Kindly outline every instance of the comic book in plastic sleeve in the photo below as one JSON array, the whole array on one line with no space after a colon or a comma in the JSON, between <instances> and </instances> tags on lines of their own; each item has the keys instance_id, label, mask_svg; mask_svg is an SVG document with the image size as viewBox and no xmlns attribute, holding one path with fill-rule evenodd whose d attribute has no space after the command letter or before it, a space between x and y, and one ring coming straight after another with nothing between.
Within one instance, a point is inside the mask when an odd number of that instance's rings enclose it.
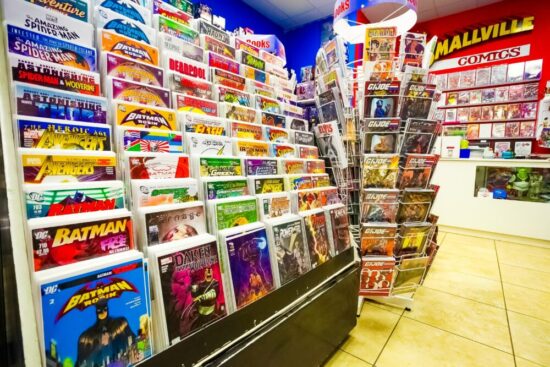
<instances>
[{"instance_id":1,"label":"comic book in plastic sleeve","mask_svg":"<svg viewBox=\"0 0 550 367\"><path fill-rule=\"evenodd\" d=\"M339 254L351 247L352 240L351 240L349 228L350 226L347 207L343 204L335 204L324 208L327 222L329 227L329 233L332 237L334 256Z\"/></svg>"},{"instance_id":2,"label":"comic book in plastic sleeve","mask_svg":"<svg viewBox=\"0 0 550 367\"><path fill-rule=\"evenodd\" d=\"M100 77L98 73L83 70L67 66L61 64L44 61L35 58L14 54L8 55L12 81L26 83L63 90L69 92L73 92L95 96L99 96L101 91L100 86Z\"/></svg>"},{"instance_id":3,"label":"comic book in plastic sleeve","mask_svg":"<svg viewBox=\"0 0 550 367\"><path fill-rule=\"evenodd\" d=\"M361 256L393 256L397 238L397 224L393 223L363 223L361 230Z\"/></svg>"},{"instance_id":4,"label":"comic book in plastic sleeve","mask_svg":"<svg viewBox=\"0 0 550 367\"><path fill-rule=\"evenodd\" d=\"M192 28L185 25L181 23L167 17L160 15L157 17L155 17L156 26L159 33L165 33L189 43L196 45L200 45L199 33Z\"/></svg>"},{"instance_id":5,"label":"comic book in plastic sleeve","mask_svg":"<svg viewBox=\"0 0 550 367\"><path fill-rule=\"evenodd\" d=\"M365 119L362 128L362 150L365 154L374 153L381 154L396 153L398 144L400 119L398 118L386 119L380 118L374 119Z\"/></svg>"},{"instance_id":6,"label":"comic book in plastic sleeve","mask_svg":"<svg viewBox=\"0 0 550 367\"><path fill-rule=\"evenodd\" d=\"M84 24L92 21L93 15L93 9L90 3L90 0L59 0L55 3L45 2L31 2L45 9L53 11L59 14L62 14L73 19L80 20Z\"/></svg>"},{"instance_id":7,"label":"comic book in plastic sleeve","mask_svg":"<svg viewBox=\"0 0 550 367\"><path fill-rule=\"evenodd\" d=\"M281 286L297 278L310 270L311 266L308 255L308 251L303 223L303 219L298 216L293 215L282 218L278 218L265 221L271 253L271 262L276 285Z\"/></svg>"},{"instance_id":8,"label":"comic book in plastic sleeve","mask_svg":"<svg viewBox=\"0 0 550 367\"><path fill-rule=\"evenodd\" d=\"M236 177L217 177L200 179L203 186L203 199L206 200L222 199L238 197L249 195L250 193L248 186L248 181L245 177L240 176Z\"/></svg>"},{"instance_id":9,"label":"comic book in plastic sleeve","mask_svg":"<svg viewBox=\"0 0 550 367\"><path fill-rule=\"evenodd\" d=\"M235 156L246 157L269 157L269 145L267 142L234 138L232 137Z\"/></svg>"},{"instance_id":10,"label":"comic book in plastic sleeve","mask_svg":"<svg viewBox=\"0 0 550 367\"><path fill-rule=\"evenodd\" d=\"M324 188L319 188L291 191L291 200L294 212L302 212L321 208L328 205L332 205L341 203L337 187L322 187Z\"/></svg>"},{"instance_id":11,"label":"comic book in plastic sleeve","mask_svg":"<svg viewBox=\"0 0 550 367\"><path fill-rule=\"evenodd\" d=\"M364 118L390 118L398 116L398 105L400 86L399 82L367 82L365 85L365 90L364 105L363 109L364 113Z\"/></svg>"},{"instance_id":12,"label":"comic book in plastic sleeve","mask_svg":"<svg viewBox=\"0 0 550 367\"><path fill-rule=\"evenodd\" d=\"M266 84L273 84L270 79L275 79L275 77L271 77L270 74L268 74L262 71L255 68L244 65L241 65L241 73L245 78L250 79Z\"/></svg>"},{"instance_id":13,"label":"comic book in plastic sleeve","mask_svg":"<svg viewBox=\"0 0 550 367\"><path fill-rule=\"evenodd\" d=\"M237 36L236 38L235 36L235 46L236 50L242 50L254 56L259 57L260 53L260 49L250 43L249 43L244 40L243 40Z\"/></svg>"},{"instance_id":14,"label":"comic book in plastic sleeve","mask_svg":"<svg viewBox=\"0 0 550 367\"><path fill-rule=\"evenodd\" d=\"M216 68L210 68L210 75L212 84L223 85L235 89L242 90L240 91L245 91L246 87L246 78L243 77L237 74L232 73L225 70L220 69Z\"/></svg>"},{"instance_id":15,"label":"comic book in plastic sleeve","mask_svg":"<svg viewBox=\"0 0 550 367\"><path fill-rule=\"evenodd\" d=\"M423 252L428 239L432 224L427 222L418 222L414 223L403 223L400 228L399 235L395 250L395 256L400 256L421 253Z\"/></svg>"},{"instance_id":16,"label":"comic book in plastic sleeve","mask_svg":"<svg viewBox=\"0 0 550 367\"><path fill-rule=\"evenodd\" d=\"M208 35L200 34L200 43L204 50L213 52L232 59L236 59L236 53L235 48Z\"/></svg>"},{"instance_id":17,"label":"comic book in plastic sleeve","mask_svg":"<svg viewBox=\"0 0 550 367\"><path fill-rule=\"evenodd\" d=\"M385 60L391 60L394 58L396 51L397 29L394 27L380 27L376 28L367 29L365 43L366 58L370 61Z\"/></svg>"},{"instance_id":18,"label":"comic book in plastic sleeve","mask_svg":"<svg viewBox=\"0 0 550 367\"><path fill-rule=\"evenodd\" d=\"M414 82L410 81L405 89L401 104L400 116L401 120L406 120L409 118L428 119L436 88L435 84L429 84Z\"/></svg>"},{"instance_id":19,"label":"comic book in plastic sleeve","mask_svg":"<svg viewBox=\"0 0 550 367\"><path fill-rule=\"evenodd\" d=\"M249 196L244 196L244 197L225 199L209 200L209 207L211 204L212 210L211 220L213 225L214 226L210 229L215 232L228 228L246 225L258 221L258 214L256 201L255 197Z\"/></svg>"},{"instance_id":20,"label":"comic book in plastic sleeve","mask_svg":"<svg viewBox=\"0 0 550 367\"><path fill-rule=\"evenodd\" d=\"M164 87L164 70L161 68L113 53L106 52L101 54L100 64L100 68L105 81L110 77L122 79L129 81L157 87Z\"/></svg>"},{"instance_id":21,"label":"comic book in plastic sleeve","mask_svg":"<svg viewBox=\"0 0 550 367\"><path fill-rule=\"evenodd\" d=\"M423 189L427 187L437 164L439 156L428 154L407 154L405 164L402 170L399 181L399 189L412 188L416 188Z\"/></svg>"},{"instance_id":22,"label":"comic book in plastic sleeve","mask_svg":"<svg viewBox=\"0 0 550 367\"><path fill-rule=\"evenodd\" d=\"M146 129L126 127L119 127L117 130L117 135L119 147L119 152L127 151L134 152L172 153L183 153L183 148L182 133L175 131L166 131L150 129Z\"/></svg>"},{"instance_id":23,"label":"comic book in plastic sleeve","mask_svg":"<svg viewBox=\"0 0 550 367\"><path fill-rule=\"evenodd\" d=\"M189 334L227 315L224 284L222 279L220 258L215 237L208 235L204 235L176 242L172 245L164 247L159 246L149 250L148 256L153 259L152 264L156 287L155 302L159 304L158 311L159 322L163 325L163 332L159 342L165 347L176 343Z\"/></svg>"},{"instance_id":24,"label":"comic book in plastic sleeve","mask_svg":"<svg viewBox=\"0 0 550 367\"><path fill-rule=\"evenodd\" d=\"M227 119L237 121L252 123L256 123L257 119L257 110L252 108L244 107L246 106L237 105L226 102L220 102L220 116Z\"/></svg>"},{"instance_id":25,"label":"comic book in plastic sleeve","mask_svg":"<svg viewBox=\"0 0 550 367\"><path fill-rule=\"evenodd\" d=\"M306 160L294 158L285 158L281 159L278 159L278 169L281 174L302 174L306 173Z\"/></svg>"},{"instance_id":26,"label":"comic book in plastic sleeve","mask_svg":"<svg viewBox=\"0 0 550 367\"><path fill-rule=\"evenodd\" d=\"M363 188L388 188L390 189L395 188L397 181L399 169L399 155L395 154L365 154L363 157Z\"/></svg>"},{"instance_id":27,"label":"comic book in plastic sleeve","mask_svg":"<svg viewBox=\"0 0 550 367\"><path fill-rule=\"evenodd\" d=\"M249 93L253 94L260 95L271 98L276 98L276 92L274 87L251 79L246 79L246 86Z\"/></svg>"},{"instance_id":28,"label":"comic book in plastic sleeve","mask_svg":"<svg viewBox=\"0 0 550 367\"><path fill-rule=\"evenodd\" d=\"M359 295L368 297L371 296L389 296L393 281L393 276L396 260L392 257L383 257L369 258L367 257L362 259L362 267L361 271Z\"/></svg>"},{"instance_id":29,"label":"comic book in plastic sleeve","mask_svg":"<svg viewBox=\"0 0 550 367\"><path fill-rule=\"evenodd\" d=\"M60 184L23 185L27 219L50 217L73 214L87 213L101 211L105 211L125 208L125 198L123 185L121 181L105 181L101 182L94 182L58 185Z\"/></svg>"},{"instance_id":30,"label":"comic book in plastic sleeve","mask_svg":"<svg viewBox=\"0 0 550 367\"><path fill-rule=\"evenodd\" d=\"M185 178L190 177L189 160L188 155L180 154L150 153L148 152L124 152L123 157L123 161L126 169L125 171L127 179L162 179Z\"/></svg>"},{"instance_id":31,"label":"comic book in plastic sleeve","mask_svg":"<svg viewBox=\"0 0 550 367\"><path fill-rule=\"evenodd\" d=\"M14 113L20 115L71 121L98 123L107 124L107 102L106 98L69 92L57 89L36 86L29 84L16 82L12 83L14 92Z\"/></svg>"},{"instance_id":32,"label":"comic book in plastic sleeve","mask_svg":"<svg viewBox=\"0 0 550 367\"><path fill-rule=\"evenodd\" d=\"M299 145L295 145L296 149L296 156L299 158L310 160L311 159L316 160L314 159L319 159L319 151L318 147L314 146Z\"/></svg>"},{"instance_id":33,"label":"comic book in plastic sleeve","mask_svg":"<svg viewBox=\"0 0 550 367\"><path fill-rule=\"evenodd\" d=\"M131 82L123 79L108 77L105 84L106 93L110 100L119 100L127 103L140 104L154 107L167 108L171 108L170 90L149 85Z\"/></svg>"},{"instance_id":34,"label":"comic book in plastic sleeve","mask_svg":"<svg viewBox=\"0 0 550 367\"><path fill-rule=\"evenodd\" d=\"M207 233L204 203L197 201L180 204L173 204L156 206L142 207L138 209L138 217L140 221L140 225L138 229L140 244L142 249L149 247L172 242Z\"/></svg>"},{"instance_id":35,"label":"comic book in plastic sleeve","mask_svg":"<svg viewBox=\"0 0 550 367\"><path fill-rule=\"evenodd\" d=\"M239 228L238 232L229 230L224 233L220 244L226 256L224 256L227 260L227 276L230 280L231 286L231 290L235 309L240 309L265 296L275 288L270 258L271 256L266 230L264 224L258 224Z\"/></svg>"},{"instance_id":36,"label":"comic book in plastic sleeve","mask_svg":"<svg viewBox=\"0 0 550 367\"><path fill-rule=\"evenodd\" d=\"M285 191L283 175L274 175L272 176L248 176L249 186L251 193L255 195L260 194L277 193Z\"/></svg>"},{"instance_id":37,"label":"comic book in plastic sleeve","mask_svg":"<svg viewBox=\"0 0 550 367\"><path fill-rule=\"evenodd\" d=\"M110 152L78 151L35 149L19 148L19 157L21 162L23 182L32 184L45 183L59 183L97 181L112 181L117 179L116 170L116 157L114 153Z\"/></svg>"},{"instance_id":38,"label":"comic book in plastic sleeve","mask_svg":"<svg viewBox=\"0 0 550 367\"><path fill-rule=\"evenodd\" d=\"M230 121L230 127L231 137L236 138L243 139L256 140L258 141L263 140L263 133L262 126L257 124L248 123L235 121Z\"/></svg>"},{"instance_id":39,"label":"comic book in plastic sleeve","mask_svg":"<svg viewBox=\"0 0 550 367\"><path fill-rule=\"evenodd\" d=\"M397 219L398 223L409 222L420 222L425 221L428 215L435 196L434 190L428 189L405 189L401 200Z\"/></svg>"},{"instance_id":40,"label":"comic book in plastic sleeve","mask_svg":"<svg viewBox=\"0 0 550 367\"><path fill-rule=\"evenodd\" d=\"M131 213L123 208L106 212L85 213L86 215L75 214L71 215L32 219L28 223L29 237L31 244L29 248L34 270L39 271L130 250L134 248L133 225Z\"/></svg>"},{"instance_id":41,"label":"comic book in plastic sleeve","mask_svg":"<svg viewBox=\"0 0 550 367\"><path fill-rule=\"evenodd\" d=\"M238 61L243 65L257 69L261 71L266 71L266 62L257 56L255 56L243 50L237 50L236 55Z\"/></svg>"},{"instance_id":42,"label":"comic book in plastic sleeve","mask_svg":"<svg viewBox=\"0 0 550 367\"><path fill-rule=\"evenodd\" d=\"M209 67L203 63L187 58L171 52L166 52L162 54L161 63L166 70L175 72L192 77L208 81L209 79Z\"/></svg>"},{"instance_id":43,"label":"comic book in plastic sleeve","mask_svg":"<svg viewBox=\"0 0 550 367\"><path fill-rule=\"evenodd\" d=\"M186 145L188 154L192 156L233 156L232 142L231 138L223 136L218 136L202 134L188 133L186 135Z\"/></svg>"},{"instance_id":44,"label":"comic book in plastic sleeve","mask_svg":"<svg viewBox=\"0 0 550 367\"><path fill-rule=\"evenodd\" d=\"M395 223L399 206L399 190L395 189L377 189L372 188L363 190L361 201L361 222Z\"/></svg>"},{"instance_id":45,"label":"comic book in plastic sleeve","mask_svg":"<svg viewBox=\"0 0 550 367\"><path fill-rule=\"evenodd\" d=\"M197 179L192 178L184 178L180 179L158 179L154 180L144 179L136 179L131 181L132 199L132 207L135 209L142 207L155 206L171 204L180 204L199 200Z\"/></svg>"},{"instance_id":46,"label":"comic book in plastic sleeve","mask_svg":"<svg viewBox=\"0 0 550 367\"><path fill-rule=\"evenodd\" d=\"M262 111L270 113L278 114L282 114L282 110L281 105L276 99L272 99L261 95L256 95L255 98L255 104L256 108Z\"/></svg>"},{"instance_id":47,"label":"comic book in plastic sleeve","mask_svg":"<svg viewBox=\"0 0 550 367\"><path fill-rule=\"evenodd\" d=\"M276 158L292 158L296 157L296 150L295 145L291 144L275 143L269 143L269 153L271 157ZM308 148L312 148L314 147L310 147ZM313 148L317 149L316 147Z\"/></svg>"},{"instance_id":48,"label":"comic book in plastic sleeve","mask_svg":"<svg viewBox=\"0 0 550 367\"><path fill-rule=\"evenodd\" d=\"M172 92L173 102L173 107L179 112L187 112L215 117L219 116L218 115L218 103L208 99L193 97L189 95L185 95L180 93Z\"/></svg>"},{"instance_id":49,"label":"comic book in plastic sleeve","mask_svg":"<svg viewBox=\"0 0 550 367\"><path fill-rule=\"evenodd\" d=\"M311 189L315 187L313 181L313 175L295 174L291 175L284 175L285 191L303 190L307 189Z\"/></svg>"},{"instance_id":50,"label":"comic book in plastic sleeve","mask_svg":"<svg viewBox=\"0 0 550 367\"><path fill-rule=\"evenodd\" d=\"M200 33L216 39L221 42L228 44L230 43L231 39L229 34L223 30L211 24L203 19L199 19L198 23Z\"/></svg>"},{"instance_id":51,"label":"comic book in plastic sleeve","mask_svg":"<svg viewBox=\"0 0 550 367\"><path fill-rule=\"evenodd\" d=\"M425 154L429 154L435 142L434 134L437 132L439 126L437 120L408 119L406 124L405 131L401 144L400 155L404 156L406 153Z\"/></svg>"},{"instance_id":52,"label":"comic book in plastic sleeve","mask_svg":"<svg viewBox=\"0 0 550 367\"><path fill-rule=\"evenodd\" d=\"M36 118L24 116L16 116L16 125L19 147L26 148L73 150L106 151L111 151L111 126L103 124L94 124L71 122L66 122L44 118Z\"/></svg>"},{"instance_id":53,"label":"comic book in plastic sleeve","mask_svg":"<svg viewBox=\"0 0 550 367\"><path fill-rule=\"evenodd\" d=\"M285 128L286 124L286 117L283 115L275 114L263 111L261 111L260 114L260 122L262 125L269 126L277 127L281 128Z\"/></svg>"},{"instance_id":54,"label":"comic book in plastic sleeve","mask_svg":"<svg viewBox=\"0 0 550 367\"><path fill-rule=\"evenodd\" d=\"M331 180L329 175L327 174L313 174L315 175L311 175L311 180L314 188L321 188L331 186Z\"/></svg>"},{"instance_id":55,"label":"comic book in plastic sleeve","mask_svg":"<svg viewBox=\"0 0 550 367\"><path fill-rule=\"evenodd\" d=\"M70 266L61 274L55 270L40 272L35 275L38 298L37 310L39 326L39 337L44 365L59 365L61 360L65 365L76 366L97 366L110 364L130 366L152 356L152 338L150 327L149 295L144 267L143 255L133 251L126 254L119 254L77 266ZM107 339L110 343L101 343Z\"/></svg>"},{"instance_id":56,"label":"comic book in plastic sleeve","mask_svg":"<svg viewBox=\"0 0 550 367\"><path fill-rule=\"evenodd\" d=\"M275 143L288 143L290 142L288 130L270 126L264 126L263 129L263 134L264 140ZM301 133L303 132L298 132Z\"/></svg>"},{"instance_id":57,"label":"comic book in plastic sleeve","mask_svg":"<svg viewBox=\"0 0 550 367\"><path fill-rule=\"evenodd\" d=\"M99 8L94 14L94 23L97 29L106 29L122 36L131 38L149 45L156 45L156 33L153 28L136 21L130 19L122 15L105 8Z\"/></svg>"},{"instance_id":58,"label":"comic book in plastic sleeve","mask_svg":"<svg viewBox=\"0 0 550 367\"><path fill-rule=\"evenodd\" d=\"M108 9L121 15L129 19L146 25L151 26L151 10L146 6L144 2L138 1L112 0L95 0L96 11L98 11L97 7Z\"/></svg>"},{"instance_id":59,"label":"comic book in plastic sleeve","mask_svg":"<svg viewBox=\"0 0 550 367\"><path fill-rule=\"evenodd\" d=\"M102 52L108 52L123 56L128 58L155 66L159 65L159 52L158 48L143 42L138 41L132 38L126 37L109 30L103 29L97 29L98 47Z\"/></svg>"},{"instance_id":60,"label":"comic book in plastic sleeve","mask_svg":"<svg viewBox=\"0 0 550 367\"><path fill-rule=\"evenodd\" d=\"M254 102L250 94L246 92L221 85L216 85L214 88L215 92L215 96L216 101L221 102L226 102L243 106L248 107L254 107Z\"/></svg>"},{"instance_id":61,"label":"comic book in plastic sleeve","mask_svg":"<svg viewBox=\"0 0 550 367\"><path fill-rule=\"evenodd\" d=\"M243 163L244 167L244 171L247 176L255 176L276 175L278 172L278 162L276 159L264 158L246 158Z\"/></svg>"},{"instance_id":62,"label":"comic book in plastic sleeve","mask_svg":"<svg viewBox=\"0 0 550 367\"><path fill-rule=\"evenodd\" d=\"M324 211L320 209L316 210L313 210L300 213L300 216L304 219L306 239L307 241L309 253L309 257L311 264L311 268L313 269L331 259L331 246L328 232L328 228Z\"/></svg>"},{"instance_id":63,"label":"comic book in plastic sleeve","mask_svg":"<svg viewBox=\"0 0 550 367\"><path fill-rule=\"evenodd\" d=\"M324 157L329 158L334 166L344 169L348 167L348 161L347 156L341 135L339 131L337 121L332 121L330 122L322 123L315 126L314 130L321 155ZM299 156L303 158L311 158L309 157L303 157ZM315 159L319 157L311 157Z\"/></svg>"},{"instance_id":64,"label":"comic book in plastic sleeve","mask_svg":"<svg viewBox=\"0 0 550 367\"><path fill-rule=\"evenodd\" d=\"M170 52L184 57L198 62L203 62L204 58L204 50L199 46L185 41L181 39L166 33L158 33L158 44L160 53L163 54L166 52Z\"/></svg>"},{"instance_id":65,"label":"comic book in plastic sleeve","mask_svg":"<svg viewBox=\"0 0 550 367\"><path fill-rule=\"evenodd\" d=\"M160 9L167 5L185 13L192 17L194 14L194 7L192 2L185 0L161 0L163 1L153 0L153 14L162 14Z\"/></svg>"},{"instance_id":66,"label":"comic book in plastic sleeve","mask_svg":"<svg viewBox=\"0 0 550 367\"><path fill-rule=\"evenodd\" d=\"M196 168L194 165L194 177L215 177L238 176L242 175L241 158L221 157L197 157L195 160Z\"/></svg>"},{"instance_id":67,"label":"comic book in plastic sleeve","mask_svg":"<svg viewBox=\"0 0 550 367\"><path fill-rule=\"evenodd\" d=\"M278 192L280 193L258 194L256 196L258 203L258 209L260 217L260 220L264 221L269 219L278 218L286 215L291 214L291 207L289 194L286 192Z\"/></svg>"},{"instance_id":68,"label":"comic book in plastic sleeve","mask_svg":"<svg viewBox=\"0 0 550 367\"><path fill-rule=\"evenodd\" d=\"M305 160L305 171L304 173L312 174L316 174L325 173L326 170L325 161L321 159L309 159Z\"/></svg>"},{"instance_id":69,"label":"comic book in plastic sleeve","mask_svg":"<svg viewBox=\"0 0 550 367\"><path fill-rule=\"evenodd\" d=\"M398 267L397 265L395 271L396 269L397 274L395 278L391 294L395 295L414 292L421 283L427 270L426 268L430 257L428 256L424 256L410 259L402 259Z\"/></svg>"},{"instance_id":70,"label":"comic book in plastic sleeve","mask_svg":"<svg viewBox=\"0 0 550 367\"><path fill-rule=\"evenodd\" d=\"M178 120L184 133L193 133L220 136L230 135L227 129L227 122L225 119L212 116L195 114L196 113L182 112L178 112Z\"/></svg>"},{"instance_id":71,"label":"comic book in plastic sleeve","mask_svg":"<svg viewBox=\"0 0 550 367\"><path fill-rule=\"evenodd\" d=\"M290 142L294 144L303 145L307 145L314 146L315 144L315 136L313 132L309 132L290 130Z\"/></svg>"},{"instance_id":72,"label":"comic book in plastic sleeve","mask_svg":"<svg viewBox=\"0 0 550 367\"><path fill-rule=\"evenodd\" d=\"M309 131L309 125L308 121L302 118L294 117L290 116L286 116L286 123L284 127L285 127L292 130L305 131L305 132Z\"/></svg>"},{"instance_id":73,"label":"comic book in plastic sleeve","mask_svg":"<svg viewBox=\"0 0 550 367\"><path fill-rule=\"evenodd\" d=\"M205 62L208 62L209 67L221 69L226 71L240 75L240 63L239 63L233 59L225 57L217 53L206 51L205 57Z\"/></svg>"},{"instance_id":74,"label":"comic book in plastic sleeve","mask_svg":"<svg viewBox=\"0 0 550 367\"><path fill-rule=\"evenodd\" d=\"M161 130L176 131L177 130L177 122L176 113L172 110L156 107L130 103L119 101L114 101L112 105L112 109L114 117L114 125L125 127L141 128Z\"/></svg>"}]
</instances>

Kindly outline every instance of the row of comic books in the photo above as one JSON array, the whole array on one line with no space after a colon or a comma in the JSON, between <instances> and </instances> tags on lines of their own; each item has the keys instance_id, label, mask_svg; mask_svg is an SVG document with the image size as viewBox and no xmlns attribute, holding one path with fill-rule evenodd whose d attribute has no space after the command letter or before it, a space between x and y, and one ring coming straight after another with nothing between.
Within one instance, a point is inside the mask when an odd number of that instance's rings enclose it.
<instances>
[{"instance_id":1,"label":"row of comic books","mask_svg":"<svg viewBox=\"0 0 550 367\"><path fill-rule=\"evenodd\" d=\"M470 140L494 138L534 138L535 128L535 121L528 121L524 122L514 122L486 124L467 124L466 139Z\"/></svg>"},{"instance_id":2,"label":"row of comic books","mask_svg":"<svg viewBox=\"0 0 550 367\"><path fill-rule=\"evenodd\" d=\"M526 103L516 103L492 105L477 107L450 108L445 110L445 123L449 124L456 123L487 121L502 121L524 119L536 119L538 103L536 102L528 102Z\"/></svg>"},{"instance_id":3,"label":"row of comic books","mask_svg":"<svg viewBox=\"0 0 550 367\"><path fill-rule=\"evenodd\" d=\"M488 104L502 102L538 101L538 93L539 87L538 83L528 83L526 84L517 84L493 88L487 88L455 92L450 92L446 93L446 107L461 105L465 105Z\"/></svg>"}]
</instances>

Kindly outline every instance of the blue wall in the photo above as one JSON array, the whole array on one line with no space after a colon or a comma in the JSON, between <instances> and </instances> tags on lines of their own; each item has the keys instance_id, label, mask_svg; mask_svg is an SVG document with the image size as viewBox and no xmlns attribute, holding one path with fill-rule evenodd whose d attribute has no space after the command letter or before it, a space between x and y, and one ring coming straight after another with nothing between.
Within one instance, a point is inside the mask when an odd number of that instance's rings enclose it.
<instances>
[{"instance_id":1,"label":"blue wall","mask_svg":"<svg viewBox=\"0 0 550 367\"><path fill-rule=\"evenodd\" d=\"M315 61L315 57L321 45L321 38L322 24L326 22L329 18L315 21L288 32L281 39L285 46L287 58L287 65L289 69L293 69L297 72L298 82L300 77L300 68L304 66L314 65Z\"/></svg>"}]
</instances>

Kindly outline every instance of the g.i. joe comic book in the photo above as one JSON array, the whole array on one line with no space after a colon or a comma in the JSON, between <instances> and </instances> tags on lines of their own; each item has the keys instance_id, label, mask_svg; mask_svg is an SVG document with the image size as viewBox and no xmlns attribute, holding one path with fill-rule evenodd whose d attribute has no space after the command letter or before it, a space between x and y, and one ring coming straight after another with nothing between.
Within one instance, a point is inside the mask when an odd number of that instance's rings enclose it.
<instances>
[{"instance_id":1,"label":"g.i. joe comic book","mask_svg":"<svg viewBox=\"0 0 550 367\"><path fill-rule=\"evenodd\" d=\"M400 118L386 119L368 119L365 119L362 128L362 132L363 136L362 140L362 151L367 154L372 153L384 154L391 153L397 153L397 145L398 145Z\"/></svg>"},{"instance_id":2,"label":"g.i. joe comic book","mask_svg":"<svg viewBox=\"0 0 550 367\"><path fill-rule=\"evenodd\" d=\"M389 296L393 281L393 274L396 261L393 257L380 257L376 258L362 258L362 265L359 295L362 296Z\"/></svg>"},{"instance_id":3,"label":"g.i. joe comic book","mask_svg":"<svg viewBox=\"0 0 550 367\"><path fill-rule=\"evenodd\" d=\"M399 182L399 189L412 188L425 189L429 183L433 172L438 161L438 156L430 154L407 154L405 164L402 170Z\"/></svg>"},{"instance_id":4,"label":"g.i. joe comic book","mask_svg":"<svg viewBox=\"0 0 550 367\"><path fill-rule=\"evenodd\" d=\"M365 85L365 96L363 110L363 118L390 118L398 116L398 105L400 85L399 82L367 82Z\"/></svg>"},{"instance_id":5,"label":"g.i. joe comic book","mask_svg":"<svg viewBox=\"0 0 550 367\"><path fill-rule=\"evenodd\" d=\"M428 189L405 189L403 193L403 197L400 204L397 220L399 223L408 222L420 222L425 221L429 213L433 201L435 197L435 194L434 190Z\"/></svg>"},{"instance_id":6,"label":"g.i. joe comic book","mask_svg":"<svg viewBox=\"0 0 550 367\"><path fill-rule=\"evenodd\" d=\"M379 222L393 223L396 221L399 204L398 200L399 196L399 190L395 189L380 189L368 188L363 191L361 202L361 222Z\"/></svg>"},{"instance_id":7,"label":"g.i. joe comic book","mask_svg":"<svg viewBox=\"0 0 550 367\"><path fill-rule=\"evenodd\" d=\"M361 231L361 256L393 256L395 246L397 237L397 224L393 223L363 223Z\"/></svg>"},{"instance_id":8,"label":"g.i. joe comic book","mask_svg":"<svg viewBox=\"0 0 550 367\"><path fill-rule=\"evenodd\" d=\"M400 229L398 239L395 250L395 256L400 256L418 253L422 253L427 242L429 234L432 228L432 224L427 222L422 222L418 223L403 223Z\"/></svg>"},{"instance_id":9,"label":"g.i. joe comic book","mask_svg":"<svg viewBox=\"0 0 550 367\"><path fill-rule=\"evenodd\" d=\"M438 126L438 122L435 120L409 119L407 122L401 146L400 153L403 156L408 153L423 154L429 154L435 142L435 138L434 134L437 132Z\"/></svg>"},{"instance_id":10,"label":"g.i. joe comic book","mask_svg":"<svg viewBox=\"0 0 550 367\"><path fill-rule=\"evenodd\" d=\"M363 188L386 188L390 189L395 188L398 176L399 168L399 155L395 154L365 154L363 157Z\"/></svg>"}]
</instances>

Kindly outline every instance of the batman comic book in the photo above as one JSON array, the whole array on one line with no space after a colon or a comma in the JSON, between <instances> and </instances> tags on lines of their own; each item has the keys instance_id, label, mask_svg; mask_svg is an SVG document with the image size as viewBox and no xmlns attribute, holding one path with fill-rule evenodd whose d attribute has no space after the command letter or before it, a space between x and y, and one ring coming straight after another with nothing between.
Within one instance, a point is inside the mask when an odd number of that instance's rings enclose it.
<instances>
[{"instance_id":1,"label":"batman comic book","mask_svg":"<svg viewBox=\"0 0 550 367\"><path fill-rule=\"evenodd\" d=\"M98 32L98 48L103 52L109 52L152 65L159 66L159 53L158 48L128 37L123 36L111 31L104 29L100 29Z\"/></svg>"},{"instance_id":2,"label":"batman comic book","mask_svg":"<svg viewBox=\"0 0 550 367\"><path fill-rule=\"evenodd\" d=\"M170 90L164 88L160 88L149 85L131 82L123 79L113 78L109 78L104 85L111 100L120 100L125 102L145 105L154 107L167 108L171 108Z\"/></svg>"},{"instance_id":3,"label":"batman comic book","mask_svg":"<svg viewBox=\"0 0 550 367\"><path fill-rule=\"evenodd\" d=\"M115 101L113 105L115 125L142 128L162 130L169 130L173 131L177 130L177 120L176 115L173 110L165 109L157 107L128 103L120 101Z\"/></svg>"},{"instance_id":4,"label":"batman comic book","mask_svg":"<svg viewBox=\"0 0 550 367\"><path fill-rule=\"evenodd\" d=\"M111 77L122 79L129 81L157 87L163 87L164 83L164 70L149 64L140 62L114 53L105 53L101 55L101 67L104 78Z\"/></svg>"},{"instance_id":5,"label":"batman comic book","mask_svg":"<svg viewBox=\"0 0 550 367\"><path fill-rule=\"evenodd\" d=\"M123 257L117 262L105 261L65 274L63 278L56 280L43 279L48 273L38 276L40 293L41 333L40 337L41 341L44 366L132 366L152 355L152 337L150 327L149 297L143 259L135 255L133 258Z\"/></svg>"}]
</instances>

